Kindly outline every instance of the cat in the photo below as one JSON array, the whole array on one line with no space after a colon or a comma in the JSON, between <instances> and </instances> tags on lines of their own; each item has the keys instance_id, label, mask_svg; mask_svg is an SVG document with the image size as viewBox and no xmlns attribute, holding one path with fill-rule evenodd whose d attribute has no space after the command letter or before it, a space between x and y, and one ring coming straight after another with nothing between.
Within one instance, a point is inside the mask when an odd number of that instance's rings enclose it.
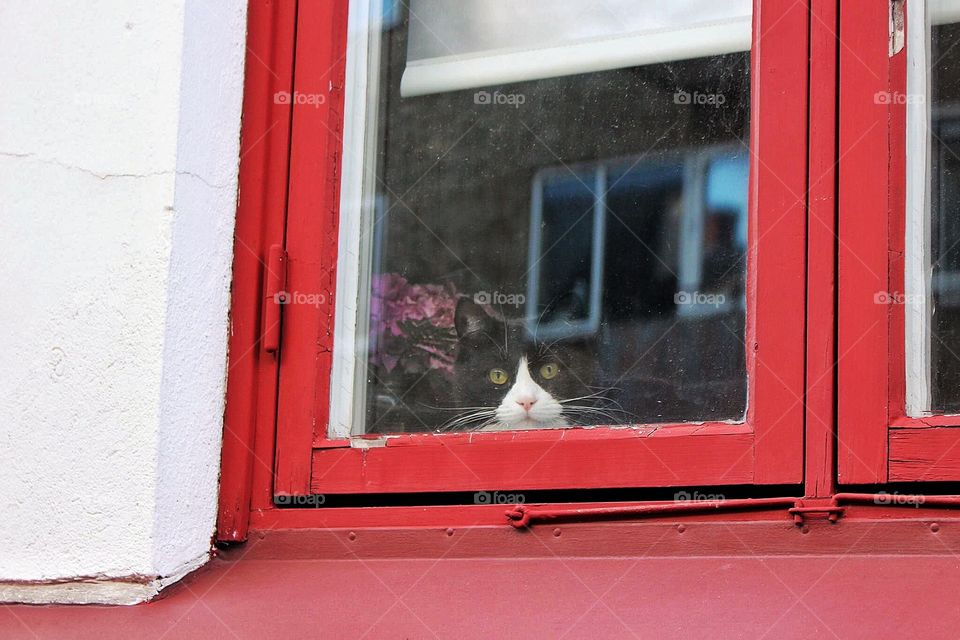
<instances>
[{"instance_id":1,"label":"cat","mask_svg":"<svg viewBox=\"0 0 960 640\"><path fill-rule=\"evenodd\" d=\"M452 395L458 415L444 424L439 430L471 430L494 431L529 429L550 429L584 425L611 424L616 420L606 393L591 386L595 377L595 350L589 340L568 340L545 344L531 337L522 321L495 318L470 298L461 298L456 305L454 321L458 341L457 356L453 369Z\"/></svg>"}]
</instances>

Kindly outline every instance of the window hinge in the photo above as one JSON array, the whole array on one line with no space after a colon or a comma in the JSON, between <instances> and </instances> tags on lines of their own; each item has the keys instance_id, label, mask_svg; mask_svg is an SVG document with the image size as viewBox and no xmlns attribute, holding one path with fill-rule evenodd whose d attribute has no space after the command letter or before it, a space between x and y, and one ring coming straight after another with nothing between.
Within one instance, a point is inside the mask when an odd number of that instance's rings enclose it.
<instances>
[{"instance_id":1,"label":"window hinge","mask_svg":"<svg viewBox=\"0 0 960 640\"><path fill-rule=\"evenodd\" d=\"M289 295L286 291L287 254L281 244L275 244L270 247L265 267L264 282L264 307L262 341L264 350L270 353L278 353L280 346L280 342L283 305L289 301Z\"/></svg>"}]
</instances>

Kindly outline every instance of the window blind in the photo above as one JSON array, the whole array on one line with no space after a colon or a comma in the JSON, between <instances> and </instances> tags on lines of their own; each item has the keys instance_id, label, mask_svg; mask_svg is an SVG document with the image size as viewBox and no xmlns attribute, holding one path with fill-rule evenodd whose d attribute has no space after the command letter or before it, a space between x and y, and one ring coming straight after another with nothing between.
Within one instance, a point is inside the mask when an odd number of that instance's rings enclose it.
<instances>
[{"instance_id":1,"label":"window blind","mask_svg":"<svg viewBox=\"0 0 960 640\"><path fill-rule=\"evenodd\" d=\"M752 0L461 0L409 0L410 20L406 66L401 81L401 95L406 97L694 58L749 50L751 45Z\"/></svg>"}]
</instances>

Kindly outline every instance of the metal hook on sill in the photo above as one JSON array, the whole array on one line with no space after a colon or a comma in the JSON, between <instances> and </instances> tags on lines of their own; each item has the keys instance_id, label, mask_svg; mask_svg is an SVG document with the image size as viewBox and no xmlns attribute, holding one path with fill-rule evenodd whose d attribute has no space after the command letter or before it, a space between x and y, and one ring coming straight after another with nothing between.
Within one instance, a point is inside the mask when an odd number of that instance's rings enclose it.
<instances>
[{"instance_id":1,"label":"metal hook on sill","mask_svg":"<svg viewBox=\"0 0 960 640\"><path fill-rule=\"evenodd\" d=\"M535 522L555 520L595 520L622 517L641 517L677 513L694 513L790 507L796 507L796 498L761 498L757 499L701 500L617 506L573 508L554 508L544 507L536 508L525 505L517 505L504 513L512 526L518 529L526 527Z\"/></svg>"},{"instance_id":2,"label":"metal hook on sill","mask_svg":"<svg viewBox=\"0 0 960 640\"><path fill-rule=\"evenodd\" d=\"M682 513L699 513L723 511L738 511L786 507L797 525L803 524L805 518L812 514L825 514L827 520L835 524L846 510L840 503L856 503L886 507L909 506L960 508L960 495L941 495L903 494L879 492L875 493L838 493L827 499L770 498L692 501L640 504L617 506L572 508L568 507L536 507L518 504L504 513L510 525L519 530L534 523L555 520L598 520L622 517L643 517Z\"/></svg>"}]
</instances>

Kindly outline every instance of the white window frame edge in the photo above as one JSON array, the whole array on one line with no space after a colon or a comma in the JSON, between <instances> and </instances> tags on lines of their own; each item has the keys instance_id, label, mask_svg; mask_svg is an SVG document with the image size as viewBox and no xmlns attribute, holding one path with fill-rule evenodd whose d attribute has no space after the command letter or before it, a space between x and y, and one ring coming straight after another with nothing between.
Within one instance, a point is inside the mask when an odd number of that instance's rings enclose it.
<instances>
[{"instance_id":1,"label":"white window frame edge","mask_svg":"<svg viewBox=\"0 0 960 640\"><path fill-rule=\"evenodd\" d=\"M370 8L382 4L377 0L351 0L349 4L345 88L341 189L333 356L330 390L330 408L328 438L343 439L362 432L367 377L357 375L358 367L366 364L369 318L367 293L370 289L371 265L363 256L369 256L376 204L376 163L365 161L375 157L377 138L377 93L380 83L370 80L378 78L380 59L380 25L382 13Z\"/></svg>"},{"instance_id":2,"label":"white window frame edge","mask_svg":"<svg viewBox=\"0 0 960 640\"><path fill-rule=\"evenodd\" d=\"M679 241L680 249L677 264L677 293L684 292L691 294L698 292L702 282L703 241L706 207L705 201L707 177L706 173L711 151L698 151L688 155L684 160L681 224ZM704 315L698 304L676 305L677 317L689 318Z\"/></svg>"},{"instance_id":3,"label":"white window frame edge","mask_svg":"<svg viewBox=\"0 0 960 640\"><path fill-rule=\"evenodd\" d=\"M926 0L911 0L906 3L907 19L907 98L906 141L906 165L905 258L904 279L906 414L911 417L920 417L931 414L931 359L932 283L930 213L930 90L928 62L930 58L930 30Z\"/></svg>"}]
</instances>

